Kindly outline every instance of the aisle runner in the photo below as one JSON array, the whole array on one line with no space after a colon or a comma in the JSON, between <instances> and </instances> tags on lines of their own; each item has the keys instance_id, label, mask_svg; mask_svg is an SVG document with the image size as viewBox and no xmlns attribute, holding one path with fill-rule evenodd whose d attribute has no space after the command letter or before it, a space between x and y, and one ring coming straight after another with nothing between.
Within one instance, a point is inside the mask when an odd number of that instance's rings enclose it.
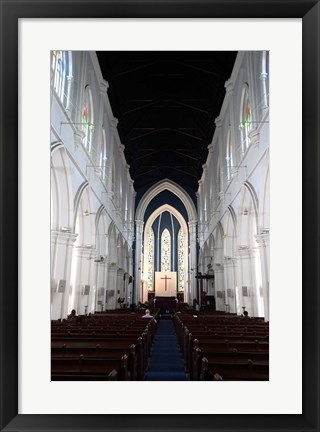
<instances>
[{"instance_id":1,"label":"aisle runner","mask_svg":"<svg viewBox=\"0 0 320 432\"><path fill-rule=\"evenodd\" d=\"M181 357L173 324L171 319L169 320L160 320L157 332L155 336L148 370L146 376L146 380L151 381L155 380L158 381L177 381L186 380L183 361Z\"/></svg>"}]
</instances>

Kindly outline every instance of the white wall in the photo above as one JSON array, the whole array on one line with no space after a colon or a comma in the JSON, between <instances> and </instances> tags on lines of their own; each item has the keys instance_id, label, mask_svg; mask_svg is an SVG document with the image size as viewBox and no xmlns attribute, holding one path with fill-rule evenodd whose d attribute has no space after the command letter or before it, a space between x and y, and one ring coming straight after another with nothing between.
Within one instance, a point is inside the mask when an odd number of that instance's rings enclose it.
<instances>
[{"instance_id":1,"label":"white wall","mask_svg":"<svg viewBox=\"0 0 320 432\"><path fill-rule=\"evenodd\" d=\"M51 170L52 174L51 243L51 319L65 318L74 307L79 314L84 314L86 305L87 313L103 308L115 309L118 296L130 296L129 275L132 275L132 260L128 259L133 240L133 219L135 195L127 164L123 153L124 147L121 143L117 130L117 121L113 116L107 94L108 83L103 80L95 52L73 52L68 58L73 60L66 67L67 71L64 92L58 94L53 84L51 90ZM84 98L89 85L91 91L93 114L93 127L89 129L84 123ZM57 280L66 280L66 292L56 293ZM83 294L85 284L90 286L88 295ZM90 141L85 137L90 132ZM114 245L114 237L117 241Z\"/></svg>"},{"instance_id":2,"label":"white wall","mask_svg":"<svg viewBox=\"0 0 320 432\"><path fill-rule=\"evenodd\" d=\"M206 265L207 244L212 236L215 245L212 254L215 271L215 295L218 310L225 310L226 304L230 312L242 313L244 305L251 316L264 316L267 321L269 317L269 134L268 82L268 77L265 65L266 53L258 52L239 52L230 78L226 83L226 96L219 116L216 120L216 128L212 142L208 147L209 153L199 185L198 194L199 230L200 255L201 259L200 266L205 269ZM248 145L244 147L243 130L240 126L244 87L248 90L251 109L250 128ZM248 296L243 296L243 287L247 287ZM230 139L232 152L228 151L228 139ZM228 160L232 154L232 167ZM221 171L216 173L219 166Z\"/></svg>"}]
</instances>

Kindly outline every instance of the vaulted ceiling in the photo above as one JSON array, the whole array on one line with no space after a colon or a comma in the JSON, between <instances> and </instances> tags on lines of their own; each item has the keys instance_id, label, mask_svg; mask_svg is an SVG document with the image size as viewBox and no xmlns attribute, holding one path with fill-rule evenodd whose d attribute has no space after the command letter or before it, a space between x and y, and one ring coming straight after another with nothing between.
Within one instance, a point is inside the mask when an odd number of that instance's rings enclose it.
<instances>
[{"instance_id":1,"label":"vaulted ceiling","mask_svg":"<svg viewBox=\"0 0 320 432\"><path fill-rule=\"evenodd\" d=\"M182 52L169 51L163 52L121 52L97 52L98 58L104 79L109 83L108 95L114 115L118 120L118 130L121 141L125 147L125 156L130 168L135 190L140 194L159 181L167 178L177 183L193 195L198 188L198 181L202 174L202 166L206 160L208 152L207 146L211 143L215 127L214 119L219 115L225 92L224 83L230 77L237 52L212 52L208 51Z\"/></svg>"}]
</instances>

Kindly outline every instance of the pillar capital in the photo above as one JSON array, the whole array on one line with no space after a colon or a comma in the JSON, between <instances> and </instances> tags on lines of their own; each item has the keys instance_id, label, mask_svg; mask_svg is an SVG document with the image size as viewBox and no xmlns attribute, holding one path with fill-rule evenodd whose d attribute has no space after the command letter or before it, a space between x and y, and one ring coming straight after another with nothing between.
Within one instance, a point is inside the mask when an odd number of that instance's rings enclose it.
<instances>
[{"instance_id":1,"label":"pillar capital","mask_svg":"<svg viewBox=\"0 0 320 432\"><path fill-rule=\"evenodd\" d=\"M78 234L66 231L62 230L51 230L51 242L66 245L73 245L73 244L76 240L78 236Z\"/></svg>"},{"instance_id":2,"label":"pillar capital","mask_svg":"<svg viewBox=\"0 0 320 432\"><path fill-rule=\"evenodd\" d=\"M216 116L215 123L216 127L218 128L222 126L223 119L221 118L223 117L218 116L217 118Z\"/></svg>"},{"instance_id":3,"label":"pillar capital","mask_svg":"<svg viewBox=\"0 0 320 432\"><path fill-rule=\"evenodd\" d=\"M225 84L226 93L229 94L233 92L234 86L233 82L230 79L226 81Z\"/></svg>"},{"instance_id":4,"label":"pillar capital","mask_svg":"<svg viewBox=\"0 0 320 432\"><path fill-rule=\"evenodd\" d=\"M209 153L213 153L213 145L212 142L209 146L208 144L208 148L207 146Z\"/></svg>"},{"instance_id":5,"label":"pillar capital","mask_svg":"<svg viewBox=\"0 0 320 432\"><path fill-rule=\"evenodd\" d=\"M112 262L110 264L109 262L107 266L108 272L116 272L118 271L118 267L116 263Z\"/></svg>"},{"instance_id":6,"label":"pillar capital","mask_svg":"<svg viewBox=\"0 0 320 432\"><path fill-rule=\"evenodd\" d=\"M269 229L263 229L260 234L255 235L256 242L258 243L260 247L269 245Z\"/></svg>"},{"instance_id":7,"label":"pillar capital","mask_svg":"<svg viewBox=\"0 0 320 432\"><path fill-rule=\"evenodd\" d=\"M115 117L113 117L110 121L110 128L116 130L117 128L118 123L118 119Z\"/></svg>"},{"instance_id":8,"label":"pillar capital","mask_svg":"<svg viewBox=\"0 0 320 432\"><path fill-rule=\"evenodd\" d=\"M102 80L100 84L100 92L102 96L106 95L109 87L109 83L105 80Z\"/></svg>"},{"instance_id":9,"label":"pillar capital","mask_svg":"<svg viewBox=\"0 0 320 432\"><path fill-rule=\"evenodd\" d=\"M76 149L78 146L83 144L83 141L85 137L85 135L84 131L77 129L74 133L74 144Z\"/></svg>"},{"instance_id":10,"label":"pillar capital","mask_svg":"<svg viewBox=\"0 0 320 432\"><path fill-rule=\"evenodd\" d=\"M188 222L188 224L190 231L196 228L198 221L196 220L192 220Z\"/></svg>"},{"instance_id":11,"label":"pillar capital","mask_svg":"<svg viewBox=\"0 0 320 432\"><path fill-rule=\"evenodd\" d=\"M214 272L216 273L223 272L224 268L224 265L221 263L216 263L214 266Z\"/></svg>"},{"instance_id":12,"label":"pillar capital","mask_svg":"<svg viewBox=\"0 0 320 432\"><path fill-rule=\"evenodd\" d=\"M135 220L135 222L137 229L140 229L142 231L143 230L144 222L143 220Z\"/></svg>"},{"instance_id":13,"label":"pillar capital","mask_svg":"<svg viewBox=\"0 0 320 432\"><path fill-rule=\"evenodd\" d=\"M88 260L93 259L97 256L97 252L95 248L91 245L80 245L75 247L75 250L78 256L81 257L87 258Z\"/></svg>"},{"instance_id":14,"label":"pillar capital","mask_svg":"<svg viewBox=\"0 0 320 432\"><path fill-rule=\"evenodd\" d=\"M255 130L251 130L248 135L251 145L255 146L256 148L259 144L260 140L260 133Z\"/></svg>"}]
</instances>

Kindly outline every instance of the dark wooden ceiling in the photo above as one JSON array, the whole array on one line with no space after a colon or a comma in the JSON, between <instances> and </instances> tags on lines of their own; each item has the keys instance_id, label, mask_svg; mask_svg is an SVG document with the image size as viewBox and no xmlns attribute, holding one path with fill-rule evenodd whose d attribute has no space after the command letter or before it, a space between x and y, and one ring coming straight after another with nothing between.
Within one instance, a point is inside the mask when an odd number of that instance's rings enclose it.
<instances>
[{"instance_id":1,"label":"dark wooden ceiling","mask_svg":"<svg viewBox=\"0 0 320 432\"><path fill-rule=\"evenodd\" d=\"M121 141L125 147L125 156L130 168L135 190L141 193L163 178L171 179L192 194L198 189L198 181L202 174L202 166L206 160L208 152L207 146L211 143L215 127L214 119L219 115L225 93L224 82L230 78L237 52L212 52L208 51L184 52L169 51L163 52L125 52L97 52L98 58L104 79L109 83L108 94L114 116L119 120L118 129Z\"/></svg>"}]
</instances>

